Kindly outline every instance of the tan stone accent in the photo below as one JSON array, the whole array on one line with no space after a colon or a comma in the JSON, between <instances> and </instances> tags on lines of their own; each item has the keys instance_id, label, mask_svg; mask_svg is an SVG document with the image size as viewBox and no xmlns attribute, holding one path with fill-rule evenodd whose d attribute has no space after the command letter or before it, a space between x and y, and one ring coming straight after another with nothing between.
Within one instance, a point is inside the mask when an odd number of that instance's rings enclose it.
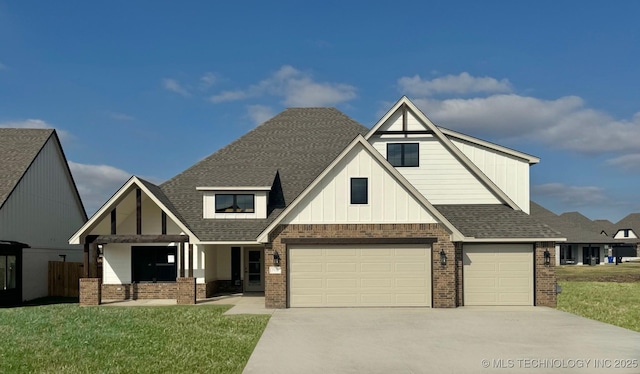
<instances>
[{"instance_id":1,"label":"tan stone accent","mask_svg":"<svg viewBox=\"0 0 640 374\"><path fill-rule=\"evenodd\" d=\"M541 306L556 307L557 301L556 285L557 285L555 270L555 242L537 242L535 245L535 263L534 267L535 287L535 306ZM550 263L548 266L544 264L544 254L545 250L548 250L550 254Z\"/></svg>"},{"instance_id":2,"label":"tan stone accent","mask_svg":"<svg viewBox=\"0 0 640 374\"><path fill-rule=\"evenodd\" d=\"M287 308L287 248L281 239L288 238L407 238L426 237L437 238L437 242L432 244L432 307L443 308L455 307L459 305L459 287L457 277L460 272L456 269L456 265L461 263L461 250L457 252L454 245L450 240L450 234L441 224L318 224L316 225L280 225L270 235L271 248L265 248L265 259L272 259L274 251L278 251L280 258L281 274L269 274L270 261L265 261L265 303L267 308ZM444 268L440 263L440 250L445 251L448 261Z\"/></svg>"},{"instance_id":3,"label":"tan stone accent","mask_svg":"<svg viewBox=\"0 0 640 374\"><path fill-rule=\"evenodd\" d=\"M79 281L79 304L82 306L89 306L100 305L101 301L101 278L81 278Z\"/></svg>"},{"instance_id":4,"label":"tan stone accent","mask_svg":"<svg viewBox=\"0 0 640 374\"><path fill-rule=\"evenodd\" d=\"M191 305L196 303L196 278L192 277L178 277L177 280L178 289L177 300L177 304L184 305Z\"/></svg>"}]
</instances>

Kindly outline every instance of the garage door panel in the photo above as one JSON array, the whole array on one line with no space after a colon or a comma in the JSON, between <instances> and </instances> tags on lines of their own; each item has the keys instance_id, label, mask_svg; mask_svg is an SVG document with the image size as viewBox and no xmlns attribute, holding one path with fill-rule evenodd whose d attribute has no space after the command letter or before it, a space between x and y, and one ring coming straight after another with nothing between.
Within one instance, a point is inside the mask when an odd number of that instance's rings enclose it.
<instances>
[{"instance_id":1,"label":"garage door panel","mask_svg":"<svg viewBox=\"0 0 640 374\"><path fill-rule=\"evenodd\" d=\"M360 269L362 274L363 273L388 273L392 272L392 266L388 262L372 263L366 262L368 263L361 263ZM366 260L369 261L369 259Z\"/></svg>"},{"instance_id":2,"label":"garage door panel","mask_svg":"<svg viewBox=\"0 0 640 374\"><path fill-rule=\"evenodd\" d=\"M323 248L316 246L300 246L289 249L290 271L289 275L290 287L290 306L431 306L431 292L430 248L426 246L372 246L360 247L330 246ZM315 267L298 267L298 261L302 258L306 261L313 256L306 256L306 252L311 248L322 256L314 256L317 262ZM312 279L308 279L309 273L306 269L314 270Z\"/></svg>"},{"instance_id":3,"label":"garage door panel","mask_svg":"<svg viewBox=\"0 0 640 374\"><path fill-rule=\"evenodd\" d=\"M393 250L391 249L386 249L382 248L378 249L370 248L364 248L360 250L360 256L363 257L372 257L376 258L385 257L391 256L393 254Z\"/></svg>"},{"instance_id":4,"label":"garage door panel","mask_svg":"<svg viewBox=\"0 0 640 374\"><path fill-rule=\"evenodd\" d=\"M301 273L319 272L323 272L323 268L321 263L300 263L296 262L296 263L291 265L293 271Z\"/></svg>"},{"instance_id":5,"label":"garage door panel","mask_svg":"<svg viewBox=\"0 0 640 374\"><path fill-rule=\"evenodd\" d=\"M533 305L533 246L529 244L479 244L477 245L464 245L463 250L463 263L464 301L465 305Z\"/></svg>"}]
</instances>

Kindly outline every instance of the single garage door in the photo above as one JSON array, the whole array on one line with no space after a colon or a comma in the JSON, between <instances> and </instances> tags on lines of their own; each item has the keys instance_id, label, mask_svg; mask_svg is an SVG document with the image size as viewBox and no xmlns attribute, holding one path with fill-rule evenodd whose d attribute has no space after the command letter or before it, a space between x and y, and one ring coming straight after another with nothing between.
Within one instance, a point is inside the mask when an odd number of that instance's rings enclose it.
<instances>
[{"instance_id":1,"label":"single garage door","mask_svg":"<svg viewBox=\"0 0 640 374\"><path fill-rule=\"evenodd\" d=\"M463 251L464 305L468 306L479 305L533 305L533 246L529 244L488 244L468 245L464 244Z\"/></svg>"},{"instance_id":2,"label":"single garage door","mask_svg":"<svg viewBox=\"0 0 640 374\"><path fill-rule=\"evenodd\" d=\"M428 245L395 245L303 246L290 246L289 253L289 293L290 307L347 307L370 306L431 306L431 277L430 256L431 250Z\"/></svg>"}]
</instances>

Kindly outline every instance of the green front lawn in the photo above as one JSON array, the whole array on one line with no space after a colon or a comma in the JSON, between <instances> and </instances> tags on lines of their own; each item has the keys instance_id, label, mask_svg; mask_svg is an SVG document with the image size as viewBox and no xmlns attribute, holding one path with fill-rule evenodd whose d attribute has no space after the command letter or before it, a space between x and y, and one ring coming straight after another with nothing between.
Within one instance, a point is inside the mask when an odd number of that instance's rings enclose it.
<instances>
[{"instance_id":1,"label":"green front lawn","mask_svg":"<svg viewBox=\"0 0 640 374\"><path fill-rule=\"evenodd\" d=\"M241 373L268 322L269 316L222 316L229 306L102 307L80 307L76 304L51 305L0 309L0 372L5 373L183 373Z\"/></svg>"},{"instance_id":2,"label":"green front lawn","mask_svg":"<svg viewBox=\"0 0 640 374\"><path fill-rule=\"evenodd\" d=\"M640 282L627 283L611 282L566 282L559 282L563 292L558 297L558 309L592 319L640 332Z\"/></svg>"}]
</instances>

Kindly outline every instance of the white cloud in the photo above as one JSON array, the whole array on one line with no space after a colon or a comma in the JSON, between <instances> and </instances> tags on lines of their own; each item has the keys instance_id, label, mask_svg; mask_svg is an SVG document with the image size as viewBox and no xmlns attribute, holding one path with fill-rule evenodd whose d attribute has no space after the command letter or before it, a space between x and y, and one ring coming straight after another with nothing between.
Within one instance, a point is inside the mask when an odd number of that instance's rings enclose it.
<instances>
[{"instance_id":1,"label":"white cloud","mask_svg":"<svg viewBox=\"0 0 640 374\"><path fill-rule=\"evenodd\" d=\"M124 170L108 165L97 165L85 164L69 161L69 166L79 192L88 215L92 215L133 175ZM155 184L160 182L157 178L149 177L141 177Z\"/></svg>"},{"instance_id":2,"label":"white cloud","mask_svg":"<svg viewBox=\"0 0 640 374\"><path fill-rule=\"evenodd\" d=\"M0 128L22 128L45 129L51 129L55 128L57 133L61 140L69 140L73 137L67 131L56 128L52 125L43 120L39 119L25 119L27 120L9 121L0 123Z\"/></svg>"},{"instance_id":3,"label":"white cloud","mask_svg":"<svg viewBox=\"0 0 640 374\"><path fill-rule=\"evenodd\" d=\"M203 91L208 89L214 84L218 81L218 78L214 73L210 72L206 72L200 79L200 87Z\"/></svg>"},{"instance_id":4,"label":"white cloud","mask_svg":"<svg viewBox=\"0 0 640 374\"><path fill-rule=\"evenodd\" d=\"M640 153L632 153L634 154L629 154L610 159L606 161L607 164L613 166L618 167L625 170L632 171L640 171Z\"/></svg>"},{"instance_id":5,"label":"white cloud","mask_svg":"<svg viewBox=\"0 0 640 374\"><path fill-rule=\"evenodd\" d=\"M274 116L273 110L270 107L262 105L247 105L247 111L250 118L258 125L263 123L268 120Z\"/></svg>"},{"instance_id":6,"label":"white cloud","mask_svg":"<svg viewBox=\"0 0 640 374\"><path fill-rule=\"evenodd\" d=\"M96 165L84 164L68 161L70 169L88 215L93 215L131 176L131 174L123 170L107 165Z\"/></svg>"},{"instance_id":7,"label":"white cloud","mask_svg":"<svg viewBox=\"0 0 640 374\"><path fill-rule=\"evenodd\" d=\"M185 97L191 96L188 90L180 84L177 80L168 78L164 78L166 79L163 79L163 86L166 90L171 91Z\"/></svg>"},{"instance_id":8,"label":"white cloud","mask_svg":"<svg viewBox=\"0 0 640 374\"><path fill-rule=\"evenodd\" d=\"M285 105L297 107L320 106L331 106L354 99L356 95L355 87L345 84L314 81L311 75L298 70L291 66L285 65L269 77L243 90L237 90L225 91L219 94L211 96L210 101L216 103L241 100L253 97L269 96L282 97Z\"/></svg>"},{"instance_id":9,"label":"white cloud","mask_svg":"<svg viewBox=\"0 0 640 374\"><path fill-rule=\"evenodd\" d=\"M444 93L465 94L482 92L491 93L506 93L512 90L510 82L506 79L499 80L489 77L475 77L466 72L463 72L458 75L449 75L432 79L431 80L423 79L418 75L411 77L401 77L397 82L402 93L414 96L429 96L440 93Z\"/></svg>"},{"instance_id":10,"label":"white cloud","mask_svg":"<svg viewBox=\"0 0 640 374\"><path fill-rule=\"evenodd\" d=\"M576 207L600 204L604 203L608 201L603 188L592 186L570 186L560 183L547 183L549 184L536 185L532 186L532 194L535 196L544 196L554 198L567 205Z\"/></svg>"},{"instance_id":11,"label":"white cloud","mask_svg":"<svg viewBox=\"0 0 640 374\"><path fill-rule=\"evenodd\" d=\"M113 112L109 112L109 116L113 119L120 121L130 121L135 120L135 117L123 113Z\"/></svg>"}]
</instances>

